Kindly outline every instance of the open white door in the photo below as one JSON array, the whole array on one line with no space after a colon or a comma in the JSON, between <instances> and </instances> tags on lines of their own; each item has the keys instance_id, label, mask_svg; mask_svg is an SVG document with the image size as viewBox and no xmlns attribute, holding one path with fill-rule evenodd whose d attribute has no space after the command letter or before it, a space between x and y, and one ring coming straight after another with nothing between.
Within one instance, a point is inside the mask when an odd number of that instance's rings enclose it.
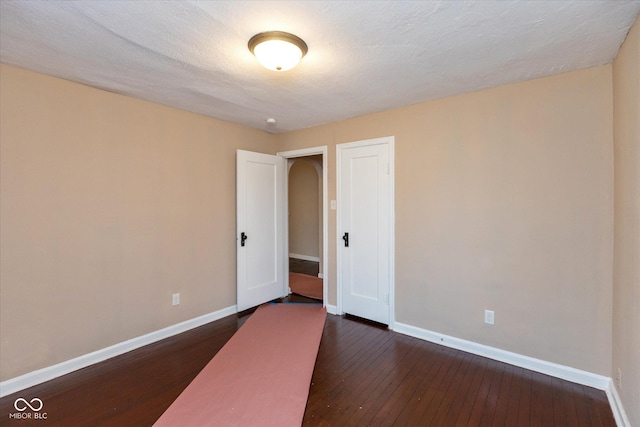
<instances>
[{"instance_id":1,"label":"open white door","mask_svg":"<svg viewBox=\"0 0 640 427\"><path fill-rule=\"evenodd\" d=\"M393 299L393 217L392 156L393 137L339 145L337 146L338 163L338 286L341 299L341 311L385 324L390 325Z\"/></svg>"},{"instance_id":2,"label":"open white door","mask_svg":"<svg viewBox=\"0 0 640 427\"><path fill-rule=\"evenodd\" d=\"M287 295L284 277L284 241L286 234L284 228L285 224L284 217L284 188L286 168L284 159L277 156L238 150L237 157L237 310L242 311L271 300Z\"/></svg>"}]
</instances>

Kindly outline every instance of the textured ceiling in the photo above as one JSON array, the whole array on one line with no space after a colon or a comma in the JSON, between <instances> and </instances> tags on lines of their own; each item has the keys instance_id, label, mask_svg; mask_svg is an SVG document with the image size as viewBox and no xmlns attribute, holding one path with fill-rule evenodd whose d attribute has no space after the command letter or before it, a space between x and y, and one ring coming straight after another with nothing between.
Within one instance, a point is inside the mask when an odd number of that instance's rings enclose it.
<instances>
[{"instance_id":1,"label":"textured ceiling","mask_svg":"<svg viewBox=\"0 0 640 427\"><path fill-rule=\"evenodd\" d=\"M112 91L180 108L275 133L306 127L480 89L603 64L611 62L640 10L640 0L602 1L569 0L538 1L492 0L474 1L291 1L19 1L1 0L0 5L0 61ZM267 30L289 31L305 39L310 51L296 69L281 74L261 68L246 46L252 35ZM265 124L269 116L278 119L276 126Z\"/></svg>"}]
</instances>

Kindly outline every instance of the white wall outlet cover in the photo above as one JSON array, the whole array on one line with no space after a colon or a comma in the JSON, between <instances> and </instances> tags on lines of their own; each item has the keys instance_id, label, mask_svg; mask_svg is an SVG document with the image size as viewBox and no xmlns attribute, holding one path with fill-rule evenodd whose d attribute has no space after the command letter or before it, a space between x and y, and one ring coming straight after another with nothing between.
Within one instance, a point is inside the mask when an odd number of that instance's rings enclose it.
<instances>
[{"instance_id":1,"label":"white wall outlet cover","mask_svg":"<svg viewBox=\"0 0 640 427\"><path fill-rule=\"evenodd\" d=\"M488 324L493 325L495 320L495 315L494 311L490 310L485 310L485 323Z\"/></svg>"},{"instance_id":2,"label":"white wall outlet cover","mask_svg":"<svg viewBox=\"0 0 640 427\"><path fill-rule=\"evenodd\" d=\"M172 305L175 306L180 304L180 293L174 293L172 296Z\"/></svg>"}]
</instances>

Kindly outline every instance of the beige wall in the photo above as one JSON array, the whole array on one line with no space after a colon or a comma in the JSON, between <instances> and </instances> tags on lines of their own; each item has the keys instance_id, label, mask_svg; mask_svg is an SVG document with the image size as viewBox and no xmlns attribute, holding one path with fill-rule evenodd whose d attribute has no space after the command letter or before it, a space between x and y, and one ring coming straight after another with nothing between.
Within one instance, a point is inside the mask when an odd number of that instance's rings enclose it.
<instances>
[{"instance_id":1,"label":"beige wall","mask_svg":"<svg viewBox=\"0 0 640 427\"><path fill-rule=\"evenodd\" d=\"M319 199L321 178L315 166L310 160L300 159L294 162L289 171L289 253L320 258L320 236L319 232L320 216L320 206Z\"/></svg>"},{"instance_id":2,"label":"beige wall","mask_svg":"<svg viewBox=\"0 0 640 427\"><path fill-rule=\"evenodd\" d=\"M602 66L374 114L281 135L277 151L328 145L329 199L335 199L335 144L392 135L396 138L396 319L400 322L604 375L610 375L611 363L613 215L613 146L611 66ZM335 241L336 211L329 211L329 303L336 303ZM496 324L491 327L483 323L483 309L495 310Z\"/></svg>"},{"instance_id":3,"label":"beige wall","mask_svg":"<svg viewBox=\"0 0 640 427\"><path fill-rule=\"evenodd\" d=\"M274 137L258 131L3 65L0 69L0 169L1 177L0 220L0 378L4 380L115 344L235 304L235 152L237 148L274 153ZM171 293L181 292L181 305L171 307Z\"/></svg>"},{"instance_id":4,"label":"beige wall","mask_svg":"<svg viewBox=\"0 0 640 427\"><path fill-rule=\"evenodd\" d=\"M1 71L1 258L0 379L8 379L235 303L235 148L269 152L328 145L329 199L335 199L335 144L391 135L396 138L396 318L404 323L605 375L611 375L613 243L613 100L610 65L477 92L276 136L2 65ZM335 211L329 211L329 304L335 304ZM482 324L484 308L496 310L496 326ZM170 307L172 292L182 292L182 305Z\"/></svg>"},{"instance_id":5,"label":"beige wall","mask_svg":"<svg viewBox=\"0 0 640 427\"><path fill-rule=\"evenodd\" d=\"M632 426L640 426L640 20L637 20L622 47L613 65L614 110L615 206L613 308L613 361L611 377L616 379L617 369L622 371L622 387L617 388Z\"/></svg>"}]
</instances>

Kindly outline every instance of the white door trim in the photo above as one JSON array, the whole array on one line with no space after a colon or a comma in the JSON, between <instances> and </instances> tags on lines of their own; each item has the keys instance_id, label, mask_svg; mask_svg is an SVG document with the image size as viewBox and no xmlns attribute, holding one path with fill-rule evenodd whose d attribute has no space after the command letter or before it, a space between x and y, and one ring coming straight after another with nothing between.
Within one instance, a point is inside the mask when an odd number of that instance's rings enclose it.
<instances>
[{"instance_id":1,"label":"white door trim","mask_svg":"<svg viewBox=\"0 0 640 427\"><path fill-rule=\"evenodd\" d=\"M389 218L390 218L389 243L390 247L389 256L389 329L393 330L395 326L395 162L394 151L395 137L392 136L378 138L339 144L336 145L336 153L337 191L336 200L341 201L341 182L342 150L352 148L386 144L389 146L390 207ZM342 251L342 237L339 232L342 230L341 215L337 214L336 234L337 280L337 314L344 314L343 308L342 293L343 284L340 272L342 271L342 258L340 255ZM339 203L337 208L340 209Z\"/></svg>"},{"instance_id":2,"label":"white door trim","mask_svg":"<svg viewBox=\"0 0 640 427\"><path fill-rule=\"evenodd\" d=\"M309 148L279 152L275 155L288 159L317 155L322 155L322 202L323 222L322 226L323 230L322 234L323 248L322 258L323 269L322 273L323 289L323 306L326 307L328 303L328 244L328 178L327 155L327 146L318 146ZM288 233L289 229L288 218L288 172L285 179L285 223L284 227L285 237L285 254L289 254L288 241ZM285 274L285 281L288 290L288 274ZM287 264L284 271L288 271ZM288 264L288 258L284 260Z\"/></svg>"}]
</instances>

